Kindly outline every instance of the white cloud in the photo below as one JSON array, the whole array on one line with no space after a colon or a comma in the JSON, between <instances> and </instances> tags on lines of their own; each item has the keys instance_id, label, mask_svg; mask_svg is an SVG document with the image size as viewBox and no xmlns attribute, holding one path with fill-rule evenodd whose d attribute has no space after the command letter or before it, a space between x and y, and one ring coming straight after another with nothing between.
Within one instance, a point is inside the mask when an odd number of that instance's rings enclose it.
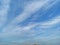
<instances>
[{"instance_id":1,"label":"white cloud","mask_svg":"<svg viewBox=\"0 0 60 45\"><path fill-rule=\"evenodd\" d=\"M1 0L0 12L0 28L3 24L4 26L4 24L7 20L7 15L9 8L10 0Z\"/></svg>"},{"instance_id":2,"label":"white cloud","mask_svg":"<svg viewBox=\"0 0 60 45\"><path fill-rule=\"evenodd\" d=\"M60 23L60 16L56 16L58 17L54 17L54 18L47 21L41 23L40 26L43 28L50 28L59 23Z\"/></svg>"},{"instance_id":3,"label":"white cloud","mask_svg":"<svg viewBox=\"0 0 60 45\"><path fill-rule=\"evenodd\" d=\"M60 1L58 0L52 0L48 1L50 3L46 3L46 5L42 8L46 8L43 10L48 10L49 9L53 6L58 2Z\"/></svg>"},{"instance_id":4,"label":"white cloud","mask_svg":"<svg viewBox=\"0 0 60 45\"><path fill-rule=\"evenodd\" d=\"M31 2L26 5L25 4L24 11L21 13L23 14L21 14L17 17L10 23L15 24L16 24L23 21L29 17L31 16L31 14L35 13L37 11L43 6L45 5L45 3L49 2L47 0L45 1L41 1Z\"/></svg>"},{"instance_id":5,"label":"white cloud","mask_svg":"<svg viewBox=\"0 0 60 45\"><path fill-rule=\"evenodd\" d=\"M48 29L48 30L52 28L52 26L53 28L55 24L59 23L60 19L60 16L58 16L54 18L47 22L37 23L32 24L30 23L26 26L20 27L22 26L11 26L13 25L8 26L3 29L3 33L5 33L9 35L16 35L20 35L24 33L29 32L30 30L32 31L30 32L34 31L32 30L31 29L34 29L33 28L38 26L40 31L41 30L44 34L46 31L43 31L47 29ZM33 32L32 34L30 33L32 36L33 34ZM43 28L44 30L42 30ZM56 28L56 30L57 30L57 29ZM10 34L10 33L11 33L12 34Z\"/></svg>"},{"instance_id":6,"label":"white cloud","mask_svg":"<svg viewBox=\"0 0 60 45\"><path fill-rule=\"evenodd\" d=\"M6 38L5 37L9 37L14 35L16 36L18 35L19 36L23 35L25 32L29 32L31 30L30 34L27 35L31 36L31 37L34 36L37 33L34 33L31 29L37 26L40 26L40 28L39 28L43 33L46 33L46 31L44 32L44 30L41 30L41 28L44 28L45 29L46 28L47 29L47 28L50 28L55 25L55 24L60 23L60 16L56 17L50 20L41 23L34 23L34 24L30 23L27 26L24 26L22 27L22 26L19 27L19 26L16 25L17 23L24 21L26 19L32 15L29 14L33 13L38 10L39 8L41 8L44 4L47 3L48 1L45 2L46 1L42 2L41 3L38 1L38 2L35 2L27 5L27 4L23 12L22 12L22 14L17 17L12 21L11 24L7 25L7 27L6 27L2 30L4 32L0 33L0 37ZM44 40L44 39L47 39L46 37L43 38L43 37L41 37ZM51 35L51 37L55 35ZM40 4L42 4L41 6ZM38 38L37 36L36 38ZM39 37L40 40L40 37ZM29 12L27 13L27 12ZM33 8L33 9L32 9ZM30 9L31 9L31 10ZM38 32L39 33L39 32ZM57 32L56 32L57 33ZM33 37L34 38L34 37Z\"/></svg>"},{"instance_id":7,"label":"white cloud","mask_svg":"<svg viewBox=\"0 0 60 45\"><path fill-rule=\"evenodd\" d=\"M30 17L32 13L36 12L36 11L40 9L38 8L42 8L40 7L45 6L43 5L49 1L47 0L45 1L39 1L31 2L26 5L25 6L24 11L21 13L23 14L21 14L13 20L10 24L5 27L4 27L3 31L5 31L12 30L16 25L16 24L25 20L29 17Z\"/></svg>"},{"instance_id":8,"label":"white cloud","mask_svg":"<svg viewBox=\"0 0 60 45\"><path fill-rule=\"evenodd\" d=\"M25 20L29 17L30 17L32 13L36 12L36 11L40 9L38 8L40 8L46 4L47 2L48 4L48 0L44 1L39 1L31 2L26 5L25 6L24 10L21 15L20 15L13 20L9 25L8 24L6 28L5 26L3 30L9 30L13 29L16 25L16 24ZM43 25L44 27L44 24Z\"/></svg>"}]
</instances>

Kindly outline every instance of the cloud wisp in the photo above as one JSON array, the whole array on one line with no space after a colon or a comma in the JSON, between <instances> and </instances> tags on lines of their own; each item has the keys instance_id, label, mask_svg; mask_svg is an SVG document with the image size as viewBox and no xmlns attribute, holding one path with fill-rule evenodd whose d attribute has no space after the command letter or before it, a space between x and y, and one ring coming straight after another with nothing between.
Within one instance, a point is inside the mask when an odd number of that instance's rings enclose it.
<instances>
[{"instance_id":1,"label":"cloud wisp","mask_svg":"<svg viewBox=\"0 0 60 45\"><path fill-rule=\"evenodd\" d=\"M0 29L7 21L7 17L9 9L10 0L1 0L0 3L1 1L0 10Z\"/></svg>"}]
</instances>

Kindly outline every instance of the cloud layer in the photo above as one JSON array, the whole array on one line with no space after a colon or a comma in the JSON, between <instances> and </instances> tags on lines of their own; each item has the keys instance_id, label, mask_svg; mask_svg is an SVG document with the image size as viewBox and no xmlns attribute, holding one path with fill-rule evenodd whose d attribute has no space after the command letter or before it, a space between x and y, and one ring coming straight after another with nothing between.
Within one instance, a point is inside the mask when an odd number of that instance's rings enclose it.
<instances>
[{"instance_id":1,"label":"cloud layer","mask_svg":"<svg viewBox=\"0 0 60 45\"><path fill-rule=\"evenodd\" d=\"M53 44L58 43L59 43L60 37L60 27L59 29L60 25L60 13L58 12L60 12L59 8L60 10L59 6L60 2L59 4L59 0L47 0L43 1L45 0L41 0L35 1L37 0L27 1L21 0L19 1L23 3L22 4L18 3L21 5L19 6L18 4L18 7L14 7L12 6L13 7L16 12L15 12L11 13L13 12L9 12L13 10L11 7L12 4L13 6L15 3L14 1L10 0L3 0L1 1L0 2L1 2L0 15L0 40L1 38L0 42L17 42L24 43L25 41L25 43L30 41L33 42L40 42L45 43L43 42L48 43L46 42L51 43L55 43ZM17 12L21 12L21 13L20 13L16 16L14 15L13 17L13 13L17 13ZM19 2L18 0L16 1L16 5L18 1ZM22 13L21 10L21 9L19 8L22 8ZM19 9L20 11L16 11Z\"/></svg>"}]
</instances>

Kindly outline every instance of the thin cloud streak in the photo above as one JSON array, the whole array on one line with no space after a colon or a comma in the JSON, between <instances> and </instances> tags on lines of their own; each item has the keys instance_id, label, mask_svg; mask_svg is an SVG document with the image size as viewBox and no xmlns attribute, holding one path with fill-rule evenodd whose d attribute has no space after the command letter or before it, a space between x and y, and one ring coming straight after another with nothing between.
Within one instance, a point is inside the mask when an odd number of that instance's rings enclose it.
<instances>
[{"instance_id":1,"label":"thin cloud streak","mask_svg":"<svg viewBox=\"0 0 60 45\"><path fill-rule=\"evenodd\" d=\"M0 13L0 28L3 24L4 26L4 22L5 24L7 20L7 16L9 8L10 0L1 0L1 4Z\"/></svg>"},{"instance_id":2,"label":"thin cloud streak","mask_svg":"<svg viewBox=\"0 0 60 45\"><path fill-rule=\"evenodd\" d=\"M37 2L33 2L31 3L26 5L23 12L21 13L23 14L21 14L12 21L12 24L15 24L23 21L28 18L34 13L39 10L42 6L45 6L43 5L49 1L35 1ZM32 8L33 8L33 9L32 10Z\"/></svg>"}]
</instances>

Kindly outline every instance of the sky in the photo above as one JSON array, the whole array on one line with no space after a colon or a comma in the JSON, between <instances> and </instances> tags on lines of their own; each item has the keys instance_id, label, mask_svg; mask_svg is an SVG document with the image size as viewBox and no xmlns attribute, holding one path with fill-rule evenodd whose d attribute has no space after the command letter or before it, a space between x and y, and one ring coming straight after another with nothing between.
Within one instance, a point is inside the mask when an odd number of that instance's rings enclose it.
<instances>
[{"instance_id":1,"label":"sky","mask_svg":"<svg viewBox=\"0 0 60 45\"><path fill-rule=\"evenodd\" d=\"M47 44L55 45L59 45L60 43L60 0L0 0L0 43L18 43L22 44L25 43L23 44L27 43L31 43L29 44L34 43L39 43L43 45L46 45L44 44L49 45Z\"/></svg>"}]
</instances>

